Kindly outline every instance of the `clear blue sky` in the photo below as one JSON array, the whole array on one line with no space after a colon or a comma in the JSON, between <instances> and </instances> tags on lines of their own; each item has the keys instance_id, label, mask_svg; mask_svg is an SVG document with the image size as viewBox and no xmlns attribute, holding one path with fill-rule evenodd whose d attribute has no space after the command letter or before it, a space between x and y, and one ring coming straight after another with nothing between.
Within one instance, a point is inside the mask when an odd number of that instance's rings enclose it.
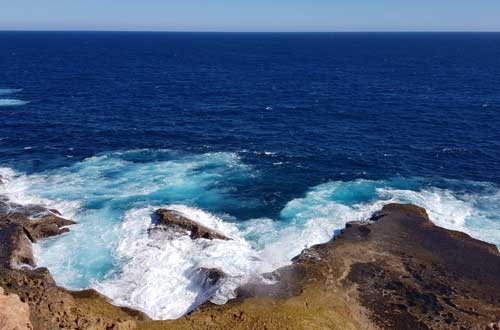
<instances>
[{"instance_id":1,"label":"clear blue sky","mask_svg":"<svg viewBox=\"0 0 500 330\"><path fill-rule=\"evenodd\" d=\"M500 0L307 0L132 0L0 0L0 29L59 30L132 30L203 31L394 31L464 30L471 31L500 31Z\"/></svg>"}]
</instances>

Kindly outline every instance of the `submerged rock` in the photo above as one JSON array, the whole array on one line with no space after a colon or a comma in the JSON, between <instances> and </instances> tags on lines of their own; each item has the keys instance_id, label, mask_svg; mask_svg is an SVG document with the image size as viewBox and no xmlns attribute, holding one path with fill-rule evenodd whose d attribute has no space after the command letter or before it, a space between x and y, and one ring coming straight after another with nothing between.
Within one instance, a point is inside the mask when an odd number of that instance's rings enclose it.
<instances>
[{"instance_id":1,"label":"submerged rock","mask_svg":"<svg viewBox=\"0 0 500 330\"><path fill-rule=\"evenodd\" d=\"M221 270L216 268L202 268L195 269L192 279L197 286L201 289L198 294L194 303L193 302L193 306L199 306L207 301L211 301L219 303L223 303L227 302L227 297L220 298L219 292L225 283L225 281L231 277L225 273Z\"/></svg>"},{"instance_id":2,"label":"submerged rock","mask_svg":"<svg viewBox=\"0 0 500 330\"><path fill-rule=\"evenodd\" d=\"M163 228L168 229L188 231L190 232L190 238L195 239L202 238L211 240L215 239L224 240L229 240L231 239L222 234L214 230L204 226L186 217L178 211L166 209L159 209L154 213L157 219L157 223L154 229L161 229Z\"/></svg>"}]
</instances>

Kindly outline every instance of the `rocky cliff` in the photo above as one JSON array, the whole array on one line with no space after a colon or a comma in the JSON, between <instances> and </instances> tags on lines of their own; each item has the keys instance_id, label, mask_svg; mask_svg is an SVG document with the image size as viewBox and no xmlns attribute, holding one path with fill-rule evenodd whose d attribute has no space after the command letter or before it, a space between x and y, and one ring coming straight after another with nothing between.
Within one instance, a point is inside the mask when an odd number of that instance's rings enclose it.
<instances>
[{"instance_id":1,"label":"rocky cliff","mask_svg":"<svg viewBox=\"0 0 500 330\"><path fill-rule=\"evenodd\" d=\"M500 317L500 254L495 246L475 240L465 234L437 227L430 221L424 209L411 205L389 204L366 221L349 223L341 233L329 242L309 248L296 257L291 265L266 275L274 284L249 283L238 289L238 298L222 306L206 303L190 314L173 321L152 321L140 312L114 306L104 297L92 290L72 292L57 286L47 269L35 268L31 252L31 242L45 236L64 232L72 222L62 219L53 211L37 220L29 220L30 214L0 212L0 285L6 293L18 295L21 302L27 304L32 328L37 329L285 329L404 329L410 330L429 329L494 329ZM10 316L24 318L16 310L12 309Z\"/></svg>"}]
</instances>

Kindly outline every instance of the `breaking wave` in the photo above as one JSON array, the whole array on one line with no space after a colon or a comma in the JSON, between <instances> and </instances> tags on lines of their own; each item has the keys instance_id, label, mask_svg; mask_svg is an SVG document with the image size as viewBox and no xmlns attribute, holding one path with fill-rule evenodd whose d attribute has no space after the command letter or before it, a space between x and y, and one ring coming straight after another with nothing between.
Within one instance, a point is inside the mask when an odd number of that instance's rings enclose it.
<instances>
[{"instance_id":1,"label":"breaking wave","mask_svg":"<svg viewBox=\"0 0 500 330\"><path fill-rule=\"evenodd\" d=\"M232 153L213 153L190 155L168 150L134 150L97 155L70 166L32 175L21 174L6 168L0 169L0 174L5 182L0 188L0 194L18 202L44 203L79 221L70 233L43 241L35 247L38 264L49 268L59 284L75 289L92 287L110 297L115 303L140 309L155 319L177 318L207 300L220 304L233 297L235 288L244 281L287 264L304 248L330 240L349 221L365 219L389 202L413 203L426 208L432 220L440 226L465 232L477 238L500 245L500 189L494 184L462 181L444 181L437 183L417 178L402 178L374 181L369 180L333 181L313 187L300 198L293 199L284 205L278 217L261 218L242 221L224 211L246 205L247 201L240 198L239 190L251 184L258 173ZM151 216L157 207L169 207L233 239L229 241L194 239L182 235L150 234ZM199 276L199 269L218 269L229 275L218 286L207 286Z\"/></svg>"}]
</instances>

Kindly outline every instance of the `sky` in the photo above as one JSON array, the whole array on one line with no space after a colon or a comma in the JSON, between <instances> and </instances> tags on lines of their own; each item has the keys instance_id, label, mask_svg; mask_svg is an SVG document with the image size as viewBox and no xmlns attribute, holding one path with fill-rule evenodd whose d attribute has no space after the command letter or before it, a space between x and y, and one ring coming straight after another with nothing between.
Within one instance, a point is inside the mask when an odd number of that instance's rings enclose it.
<instances>
[{"instance_id":1,"label":"sky","mask_svg":"<svg viewBox=\"0 0 500 330\"><path fill-rule=\"evenodd\" d=\"M147 31L297 31L435 31L500 31L500 0L306 0L137 0L0 0L0 30L116 30Z\"/></svg>"}]
</instances>

